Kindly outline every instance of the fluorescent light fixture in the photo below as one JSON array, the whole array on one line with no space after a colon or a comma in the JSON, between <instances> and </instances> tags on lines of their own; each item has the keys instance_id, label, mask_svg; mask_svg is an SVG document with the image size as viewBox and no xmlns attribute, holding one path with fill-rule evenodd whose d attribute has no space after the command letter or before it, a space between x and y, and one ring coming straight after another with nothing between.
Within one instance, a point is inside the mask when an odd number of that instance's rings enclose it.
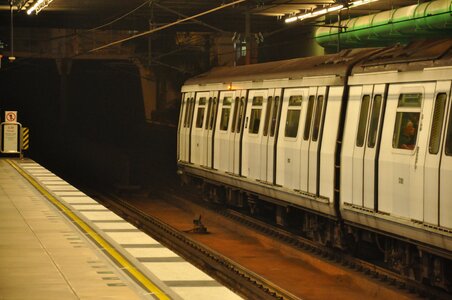
<instances>
[{"instance_id":1,"label":"fluorescent light fixture","mask_svg":"<svg viewBox=\"0 0 452 300\"><path fill-rule=\"evenodd\" d=\"M36 15L37 14L43 9L49 5L53 0L38 0L36 3L27 10L27 14L29 15L33 12L35 11Z\"/></svg>"},{"instance_id":2,"label":"fluorescent light fixture","mask_svg":"<svg viewBox=\"0 0 452 300\"><path fill-rule=\"evenodd\" d=\"M324 8L300 15L292 16L286 19L285 18L285 23L289 23L294 22L298 20L302 20L319 16L324 15L331 12L338 11L351 7L355 7L373 2L380 1L378 0L358 0L356 1L348 2L348 4L346 5L335 5L325 8Z\"/></svg>"},{"instance_id":3,"label":"fluorescent light fixture","mask_svg":"<svg viewBox=\"0 0 452 300\"><path fill-rule=\"evenodd\" d=\"M355 7L366 4L373 2L379 1L377 0L357 0L359 1L354 1L349 4L349 7Z\"/></svg>"}]
</instances>

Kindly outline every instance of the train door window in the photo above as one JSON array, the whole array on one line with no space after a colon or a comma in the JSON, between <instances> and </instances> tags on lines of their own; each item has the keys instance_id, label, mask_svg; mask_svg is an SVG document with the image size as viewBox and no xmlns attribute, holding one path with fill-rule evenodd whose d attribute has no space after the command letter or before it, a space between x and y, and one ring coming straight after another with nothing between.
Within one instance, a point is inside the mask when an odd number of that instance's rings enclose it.
<instances>
[{"instance_id":1,"label":"train door window","mask_svg":"<svg viewBox=\"0 0 452 300\"><path fill-rule=\"evenodd\" d=\"M250 120L249 133L257 134L259 131L261 116L262 111L263 97L261 96L254 96L252 102L252 106Z\"/></svg>"},{"instance_id":2,"label":"train door window","mask_svg":"<svg viewBox=\"0 0 452 300\"><path fill-rule=\"evenodd\" d=\"M223 104L220 122L220 130L224 131L228 130L228 126L230 115L230 108L232 101L232 97L224 97L223 100Z\"/></svg>"},{"instance_id":3,"label":"train door window","mask_svg":"<svg viewBox=\"0 0 452 300\"><path fill-rule=\"evenodd\" d=\"M196 125L197 128L202 128L203 123L204 119L205 109L206 99L205 97L201 97L198 104L199 104L197 116Z\"/></svg>"},{"instance_id":4,"label":"train door window","mask_svg":"<svg viewBox=\"0 0 452 300\"><path fill-rule=\"evenodd\" d=\"M452 105L449 112L449 119L447 129L446 141L445 148L445 154L448 156L452 156Z\"/></svg>"},{"instance_id":5,"label":"train door window","mask_svg":"<svg viewBox=\"0 0 452 300\"><path fill-rule=\"evenodd\" d=\"M436 154L439 152L440 142L442 130L444 116L445 112L446 98L446 93L439 93L436 98L435 102L432 126L429 144L429 154Z\"/></svg>"},{"instance_id":6,"label":"train door window","mask_svg":"<svg viewBox=\"0 0 452 300\"><path fill-rule=\"evenodd\" d=\"M241 132L241 129L243 117L245 104L245 98L243 97L241 97L239 105L238 116L236 126L236 132L239 133Z\"/></svg>"},{"instance_id":7,"label":"train door window","mask_svg":"<svg viewBox=\"0 0 452 300\"><path fill-rule=\"evenodd\" d=\"M212 106L210 115L210 119L208 119L208 125L209 123L208 129L211 130L215 127L214 126L216 115L218 102L216 97L215 96L212 100Z\"/></svg>"},{"instance_id":8,"label":"train door window","mask_svg":"<svg viewBox=\"0 0 452 300\"><path fill-rule=\"evenodd\" d=\"M422 100L422 93L410 93L408 94L401 94L399 98L394 129L393 140L393 148L411 150L415 148L417 138L417 134L419 123Z\"/></svg>"},{"instance_id":9,"label":"train door window","mask_svg":"<svg viewBox=\"0 0 452 300\"><path fill-rule=\"evenodd\" d=\"M291 96L289 99L286 124L285 131L285 137L290 137L294 138L297 137L298 130L301 111L302 98L301 94L300 96Z\"/></svg>"},{"instance_id":10,"label":"train door window","mask_svg":"<svg viewBox=\"0 0 452 300\"><path fill-rule=\"evenodd\" d=\"M317 141L319 135L320 123L322 118L323 112L324 95L319 95L317 99L317 102L315 116L313 128L313 134L312 139L313 141Z\"/></svg>"},{"instance_id":11,"label":"train door window","mask_svg":"<svg viewBox=\"0 0 452 300\"><path fill-rule=\"evenodd\" d=\"M265 120L264 125L263 135L266 136L268 135L268 131L270 119L272 107L273 101L273 97L271 96L269 96L267 101L266 116Z\"/></svg>"},{"instance_id":12,"label":"train door window","mask_svg":"<svg viewBox=\"0 0 452 300\"><path fill-rule=\"evenodd\" d=\"M211 115L212 113L212 97L210 97L208 101L207 112L206 122L205 125L205 129L209 129Z\"/></svg>"},{"instance_id":13,"label":"train door window","mask_svg":"<svg viewBox=\"0 0 452 300\"><path fill-rule=\"evenodd\" d=\"M274 103L274 108L272 114L271 126L270 131L270 135L272 138L275 134L275 131L278 117L278 113L280 97L276 95Z\"/></svg>"},{"instance_id":14,"label":"train door window","mask_svg":"<svg viewBox=\"0 0 452 300\"><path fill-rule=\"evenodd\" d=\"M315 100L315 96L311 95L312 96L309 96L307 113L306 118L304 133L304 137L303 135L304 140L308 140L309 139L311 124L312 116Z\"/></svg>"},{"instance_id":15,"label":"train door window","mask_svg":"<svg viewBox=\"0 0 452 300\"><path fill-rule=\"evenodd\" d=\"M184 104L185 108L184 121L184 125L183 125L185 128L188 127L188 122L189 116L188 118L190 105L189 97L185 102Z\"/></svg>"},{"instance_id":16,"label":"train door window","mask_svg":"<svg viewBox=\"0 0 452 300\"><path fill-rule=\"evenodd\" d=\"M236 126L237 116L239 105L239 101L240 103L239 97L237 97L235 98L234 107L233 118L232 122L231 131L234 132L235 132Z\"/></svg>"},{"instance_id":17,"label":"train door window","mask_svg":"<svg viewBox=\"0 0 452 300\"><path fill-rule=\"evenodd\" d=\"M193 97L188 100L189 104L187 108L189 110L188 115L187 125L186 127L190 128L192 125L193 116L194 110L194 99Z\"/></svg>"},{"instance_id":18,"label":"train door window","mask_svg":"<svg viewBox=\"0 0 452 300\"><path fill-rule=\"evenodd\" d=\"M372 106L369 129L368 142L368 147L373 149L376 143L378 128L379 124L381 107L382 103L382 95L380 94L376 94L378 95L374 95Z\"/></svg>"},{"instance_id":19,"label":"train door window","mask_svg":"<svg viewBox=\"0 0 452 300\"><path fill-rule=\"evenodd\" d=\"M361 108L360 112L356 142L356 146L358 147L362 147L364 145L365 135L367 123L368 115L370 100L370 95L364 95L362 98Z\"/></svg>"}]
</instances>

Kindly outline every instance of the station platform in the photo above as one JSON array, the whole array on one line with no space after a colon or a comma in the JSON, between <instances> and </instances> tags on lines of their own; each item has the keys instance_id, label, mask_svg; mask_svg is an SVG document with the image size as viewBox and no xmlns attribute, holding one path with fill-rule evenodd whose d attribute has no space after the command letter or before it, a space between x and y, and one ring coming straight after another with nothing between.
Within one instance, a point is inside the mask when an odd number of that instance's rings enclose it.
<instances>
[{"instance_id":1,"label":"station platform","mask_svg":"<svg viewBox=\"0 0 452 300\"><path fill-rule=\"evenodd\" d=\"M24 160L0 158L0 299L197 299L221 299L232 300L241 298L164 246L65 181L32 160Z\"/></svg>"}]
</instances>

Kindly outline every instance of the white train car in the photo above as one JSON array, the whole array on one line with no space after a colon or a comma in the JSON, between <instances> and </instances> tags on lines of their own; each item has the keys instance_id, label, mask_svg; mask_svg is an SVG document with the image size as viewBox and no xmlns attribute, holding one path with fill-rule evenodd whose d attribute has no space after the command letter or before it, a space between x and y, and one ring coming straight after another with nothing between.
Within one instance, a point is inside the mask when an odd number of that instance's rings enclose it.
<instances>
[{"instance_id":1,"label":"white train car","mask_svg":"<svg viewBox=\"0 0 452 300\"><path fill-rule=\"evenodd\" d=\"M386 232L405 240L417 241L419 246L427 249L426 253L435 253L442 257L451 259L452 243L452 127L451 104L452 56L451 50L452 40L429 43L416 43L406 47L394 47L370 56L355 67L349 79L349 95L342 151L341 174L341 215L343 219L352 224L374 229L380 232ZM392 260L405 252L404 245L393 246Z\"/></svg>"},{"instance_id":2,"label":"white train car","mask_svg":"<svg viewBox=\"0 0 452 300\"><path fill-rule=\"evenodd\" d=\"M187 81L182 90L182 102L178 135L178 167L183 178L191 178L201 183L209 200L248 208L252 214L270 215L277 224L298 229L302 234L319 242L350 250L363 243L374 245L387 263L402 273L409 273L417 280L424 280L436 274L432 284L446 288L451 288L452 234L452 120L451 92L452 70L452 39L379 49L364 49L346 50L337 54L229 68L218 68Z\"/></svg>"},{"instance_id":3,"label":"white train car","mask_svg":"<svg viewBox=\"0 0 452 300\"><path fill-rule=\"evenodd\" d=\"M290 205L312 210L336 219L336 211L334 204L335 158L339 121L344 94L344 84L352 64L375 50L371 49L359 49L328 56L304 58L232 68L219 68L187 81L182 89L183 99L179 130L179 155L178 160L179 168L185 172L238 189L255 193L283 207Z\"/></svg>"}]
</instances>

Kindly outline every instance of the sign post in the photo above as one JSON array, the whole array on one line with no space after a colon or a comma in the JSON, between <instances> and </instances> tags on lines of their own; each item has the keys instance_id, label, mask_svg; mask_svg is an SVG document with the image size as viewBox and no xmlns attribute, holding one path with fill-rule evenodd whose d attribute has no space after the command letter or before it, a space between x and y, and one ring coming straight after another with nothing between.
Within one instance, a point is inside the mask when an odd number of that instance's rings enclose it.
<instances>
[{"instance_id":1,"label":"sign post","mask_svg":"<svg viewBox=\"0 0 452 300\"><path fill-rule=\"evenodd\" d=\"M21 128L21 124L17 122L17 111L5 111L5 122L1 123L2 131L1 149L0 149L2 153L21 153L21 135L22 131Z\"/></svg>"}]
</instances>

